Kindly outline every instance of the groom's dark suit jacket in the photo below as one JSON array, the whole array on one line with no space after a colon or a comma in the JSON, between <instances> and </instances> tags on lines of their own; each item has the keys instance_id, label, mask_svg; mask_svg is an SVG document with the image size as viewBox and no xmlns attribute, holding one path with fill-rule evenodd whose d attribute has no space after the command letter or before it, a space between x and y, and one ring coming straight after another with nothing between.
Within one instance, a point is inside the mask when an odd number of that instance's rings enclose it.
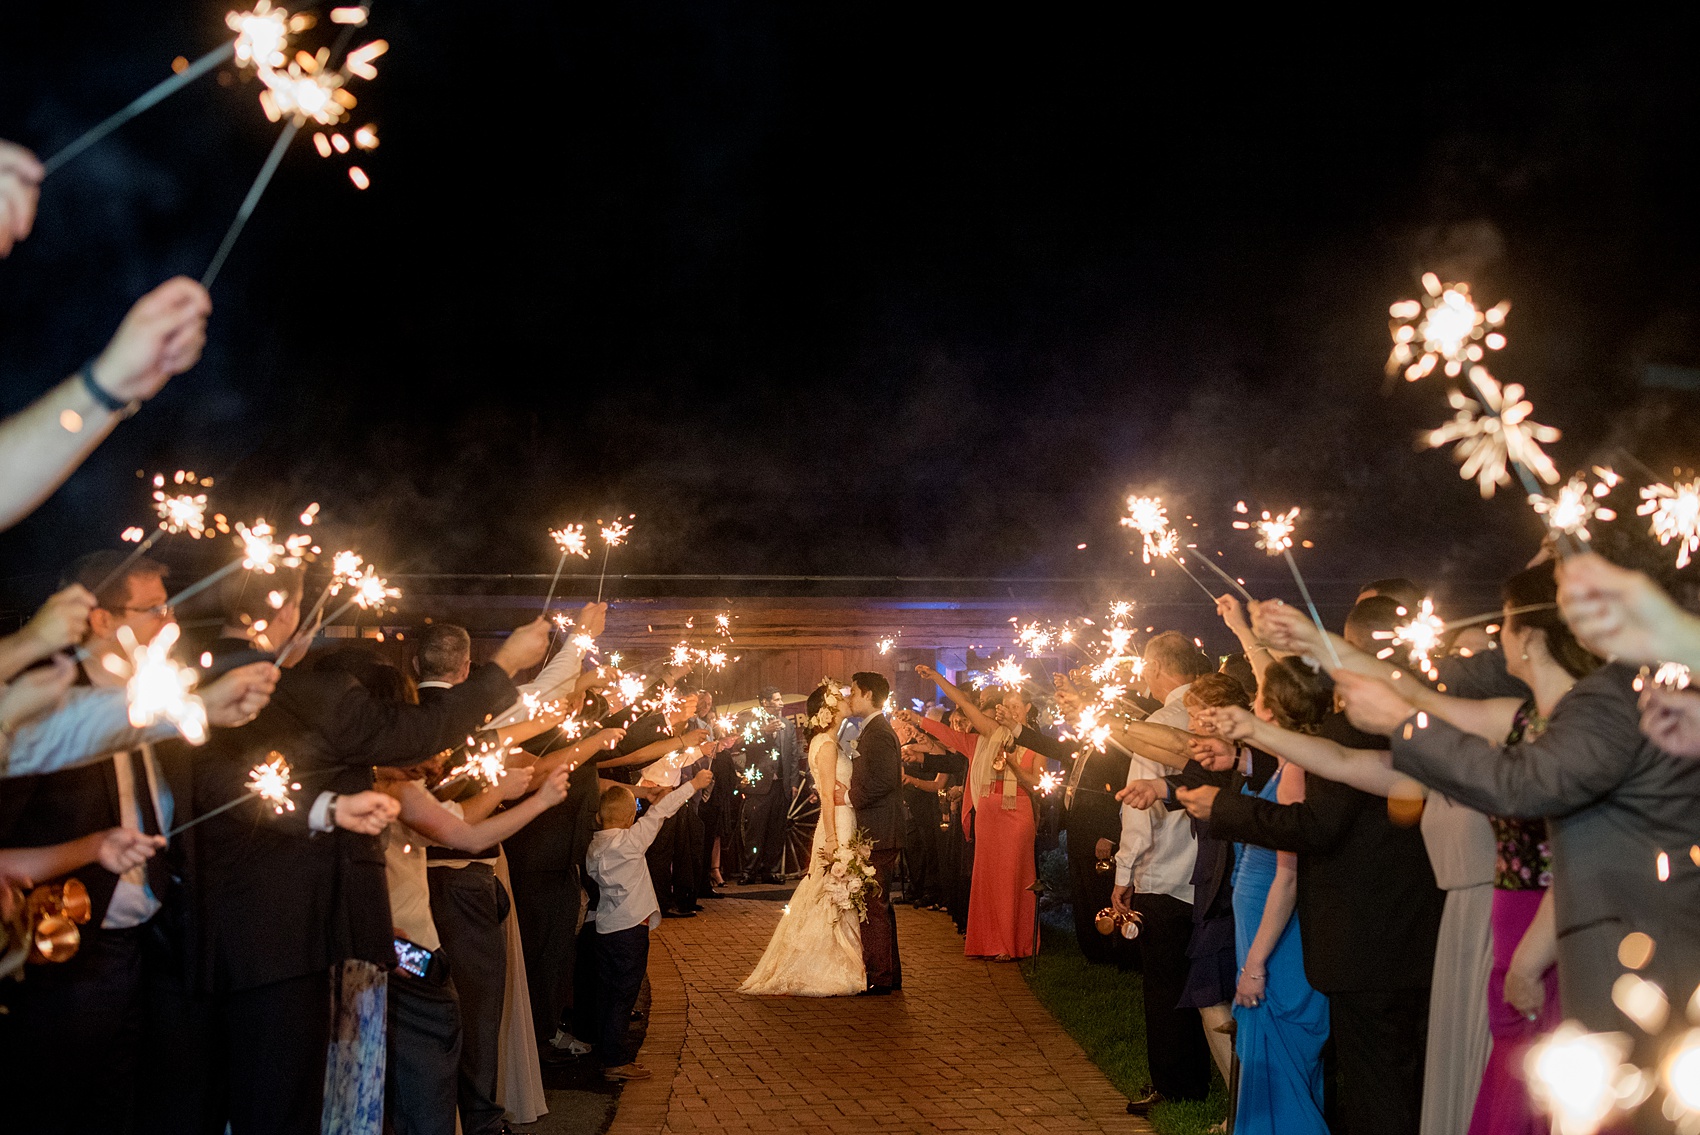
<instances>
[{"instance_id":1,"label":"groom's dark suit jacket","mask_svg":"<svg viewBox=\"0 0 1700 1135\"><path fill-rule=\"evenodd\" d=\"M905 823L901 794L902 782L901 748L896 735L882 713L866 719L856 741L857 751L848 792L850 803L855 808L857 825L868 833L876 850L894 850L903 848Z\"/></svg>"}]
</instances>

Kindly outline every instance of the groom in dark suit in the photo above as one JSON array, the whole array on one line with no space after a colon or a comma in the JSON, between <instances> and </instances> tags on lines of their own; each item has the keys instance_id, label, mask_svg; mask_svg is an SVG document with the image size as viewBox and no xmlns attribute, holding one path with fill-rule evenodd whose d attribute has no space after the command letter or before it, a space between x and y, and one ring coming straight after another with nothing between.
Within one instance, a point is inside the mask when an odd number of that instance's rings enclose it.
<instances>
[{"instance_id":1,"label":"groom in dark suit","mask_svg":"<svg viewBox=\"0 0 1700 1135\"><path fill-rule=\"evenodd\" d=\"M890 900L891 882L903 843L905 821L901 796L902 782L901 746L882 709L890 695L889 681L878 673L864 672L853 674L849 705L850 715L863 717L848 793L859 826L874 842L870 859L879 893L867 903L867 919L862 928L862 948L870 995L886 994L902 988L901 966L896 933L896 915Z\"/></svg>"}]
</instances>

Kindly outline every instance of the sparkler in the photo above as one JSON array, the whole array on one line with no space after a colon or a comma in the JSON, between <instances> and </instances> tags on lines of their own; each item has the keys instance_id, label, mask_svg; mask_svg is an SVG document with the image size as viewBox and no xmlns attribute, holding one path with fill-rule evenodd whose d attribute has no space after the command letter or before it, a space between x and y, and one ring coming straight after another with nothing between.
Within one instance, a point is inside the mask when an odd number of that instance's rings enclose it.
<instances>
[{"instance_id":1,"label":"sparkler","mask_svg":"<svg viewBox=\"0 0 1700 1135\"><path fill-rule=\"evenodd\" d=\"M1440 367L1447 376L1457 378L1467 364L1481 362L1487 350L1503 349L1507 340L1500 329L1511 304L1504 300L1483 312L1476 307L1467 283L1444 283L1431 271L1421 278L1427 296L1421 300L1404 300L1390 306L1390 331L1394 344L1386 365L1389 378L1403 369L1406 381L1416 381Z\"/></svg>"},{"instance_id":2,"label":"sparkler","mask_svg":"<svg viewBox=\"0 0 1700 1135\"><path fill-rule=\"evenodd\" d=\"M166 480L164 474L156 474L153 479L155 490L152 495L159 523L154 532L142 539L140 528L126 531L134 531L139 542L102 581L91 590L97 595L123 576L134 563L166 535L187 532L193 539L200 540L207 528L206 518L207 496L204 492L192 495L188 492L168 494L165 490ZM191 471L178 470L174 475L174 484L195 487L212 484L212 478L200 479Z\"/></svg>"},{"instance_id":3,"label":"sparkler","mask_svg":"<svg viewBox=\"0 0 1700 1135\"><path fill-rule=\"evenodd\" d=\"M1680 569L1688 566L1693 552L1700 551L1700 478L1686 483L1678 481L1673 486L1660 483L1647 486L1638 491L1644 502L1637 508L1637 515L1650 516L1650 534L1659 539L1661 545L1668 545L1674 540L1678 545L1676 567Z\"/></svg>"},{"instance_id":4,"label":"sparkler","mask_svg":"<svg viewBox=\"0 0 1700 1135\"><path fill-rule=\"evenodd\" d=\"M448 772L445 779L461 777L483 781L489 787L498 787L507 771L506 759L510 752L509 746L498 742L475 743L469 736L467 743L470 748L465 762Z\"/></svg>"},{"instance_id":5,"label":"sparkler","mask_svg":"<svg viewBox=\"0 0 1700 1135\"><path fill-rule=\"evenodd\" d=\"M1575 1022L1566 1022L1532 1048L1525 1061L1529 1084L1536 1101L1552 1115L1558 1135L1592 1135L1614 1112L1631 1109L1644 1100L1651 1086L1638 1068L1624 1062L1631 1045L1628 1037L1618 1033L1585 1033Z\"/></svg>"},{"instance_id":6,"label":"sparkler","mask_svg":"<svg viewBox=\"0 0 1700 1135\"><path fill-rule=\"evenodd\" d=\"M266 759L252 768L246 786L246 794L238 796L214 809L175 827L164 834L169 839L188 829L213 818L249 800L258 799L272 806L274 814L279 815L286 811L294 811L296 807L290 793L301 790L301 784L294 780L290 764L282 754L271 750Z\"/></svg>"},{"instance_id":7,"label":"sparkler","mask_svg":"<svg viewBox=\"0 0 1700 1135\"><path fill-rule=\"evenodd\" d=\"M328 68L332 49L322 48L315 54L299 51L284 64L281 38L276 36L276 24L262 4L243 18L252 20L254 32L247 49L263 86L258 99L269 121L286 123L201 279L202 286L210 288L272 179L284 155L300 128L310 121L321 126L338 126L358 102L346 88L350 76L370 80L377 76L372 61L388 51L387 41L377 39L347 53L340 69ZM350 173L358 186L370 180L356 167ZM351 21L337 20L348 24L344 36L357 24ZM376 146L376 134L368 134L370 145Z\"/></svg>"},{"instance_id":8,"label":"sparkler","mask_svg":"<svg viewBox=\"0 0 1700 1135\"><path fill-rule=\"evenodd\" d=\"M1395 626L1392 631L1375 631L1373 638L1391 641L1392 645L1377 653L1377 657L1384 660L1392 655L1396 648L1403 647L1407 650L1411 666L1419 669L1432 680L1438 678L1438 670L1432 660L1432 654L1440 648L1442 637L1448 625L1434 614L1432 599L1424 597L1418 610L1409 622ZM1400 607L1399 614L1410 614L1405 608Z\"/></svg>"},{"instance_id":9,"label":"sparkler","mask_svg":"<svg viewBox=\"0 0 1700 1135\"><path fill-rule=\"evenodd\" d=\"M895 638L887 636L879 639L876 643L876 649L878 653L883 656L889 655L895 647Z\"/></svg>"},{"instance_id":10,"label":"sparkler","mask_svg":"<svg viewBox=\"0 0 1700 1135\"><path fill-rule=\"evenodd\" d=\"M292 567L300 562L298 552L306 549L301 544L294 553L289 546L275 543L272 539L274 529L262 518L257 518L251 528L239 521L235 523L235 540L243 552L242 556L186 588L167 600L166 606L177 607L241 568L269 574L275 572L278 561ZM291 537L292 544L298 539Z\"/></svg>"},{"instance_id":11,"label":"sparkler","mask_svg":"<svg viewBox=\"0 0 1700 1135\"><path fill-rule=\"evenodd\" d=\"M1566 538L1579 545L1591 540L1587 525L1592 520L1611 521L1616 519L1615 511L1602 505L1601 501L1611 490L1617 479L1611 471L1596 468L1596 472L1607 474L1609 478L1590 486L1585 475L1579 473L1572 476L1552 499L1540 493L1529 496L1529 502L1534 511L1543 518L1549 530L1559 537Z\"/></svg>"},{"instance_id":12,"label":"sparkler","mask_svg":"<svg viewBox=\"0 0 1700 1135\"><path fill-rule=\"evenodd\" d=\"M1063 782L1060 774L1049 771L1041 773L1038 779L1038 788L1040 793L1047 795L1053 792Z\"/></svg>"},{"instance_id":13,"label":"sparkler","mask_svg":"<svg viewBox=\"0 0 1700 1135\"><path fill-rule=\"evenodd\" d=\"M102 657L102 666L116 676L126 679L126 700L130 723L137 728L145 728L163 719L172 724L190 744L199 745L207 739L207 712L201 700L193 691L198 679L195 671L174 661L168 653L179 638L180 629L174 621L165 624L148 645L139 643L133 630L122 624L115 633L124 655L107 654Z\"/></svg>"},{"instance_id":14,"label":"sparkler","mask_svg":"<svg viewBox=\"0 0 1700 1135\"><path fill-rule=\"evenodd\" d=\"M1255 545L1271 556L1283 555L1335 669L1340 668L1340 661L1292 554L1293 539L1300 510L1296 505L1284 514L1272 514L1267 510L1263 510L1259 521L1233 521L1235 529L1256 529L1259 535Z\"/></svg>"},{"instance_id":15,"label":"sparkler","mask_svg":"<svg viewBox=\"0 0 1700 1135\"><path fill-rule=\"evenodd\" d=\"M1633 689L1637 692L1644 690L1650 681L1654 688L1675 692L1686 689L1691 685L1692 676L1690 668L1684 664L1672 662L1663 662L1658 665L1656 669L1642 666L1632 683Z\"/></svg>"},{"instance_id":16,"label":"sparkler","mask_svg":"<svg viewBox=\"0 0 1700 1135\"><path fill-rule=\"evenodd\" d=\"M1121 525L1137 531L1142 539L1142 559L1147 566L1156 558L1174 563L1214 602L1216 597L1207 586L1192 573L1179 553L1180 545L1179 535L1169 524L1161 497L1131 495L1126 499L1127 513L1120 521ZM1245 590L1219 570L1209 565L1239 591Z\"/></svg>"},{"instance_id":17,"label":"sparkler","mask_svg":"<svg viewBox=\"0 0 1700 1135\"><path fill-rule=\"evenodd\" d=\"M44 161L44 180L116 129L231 58L239 42L240 37L208 52L180 71L163 80L99 123Z\"/></svg>"},{"instance_id":18,"label":"sparkler","mask_svg":"<svg viewBox=\"0 0 1700 1135\"><path fill-rule=\"evenodd\" d=\"M1003 660L994 667L993 676L997 683L1008 689L1020 690L1027 684L1029 677L1013 657Z\"/></svg>"},{"instance_id":19,"label":"sparkler","mask_svg":"<svg viewBox=\"0 0 1700 1135\"><path fill-rule=\"evenodd\" d=\"M1449 391L1448 400L1456 412L1452 420L1428 433L1426 440L1429 449L1454 444L1453 456L1460 464L1460 476L1466 480L1476 479L1483 498L1491 498L1497 486L1510 484L1509 471L1516 471L1530 497L1544 495L1533 478L1552 484L1559 482L1558 471L1540 446L1560 439L1560 430L1530 420L1533 408L1519 383L1502 385L1481 366L1472 366L1469 374L1478 399L1457 390Z\"/></svg>"},{"instance_id":20,"label":"sparkler","mask_svg":"<svg viewBox=\"0 0 1700 1135\"><path fill-rule=\"evenodd\" d=\"M562 550L543 607L545 613L549 610L557 584L567 559L571 554L587 559L589 558L583 524L570 524L558 530L551 530L549 534Z\"/></svg>"},{"instance_id":21,"label":"sparkler","mask_svg":"<svg viewBox=\"0 0 1700 1135\"><path fill-rule=\"evenodd\" d=\"M605 545L604 559L599 577L597 602L601 602L609 556L613 548L624 543L632 530L631 526L617 520L603 526L599 520L600 533ZM630 514L626 519L635 519L635 514Z\"/></svg>"}]
</instances>

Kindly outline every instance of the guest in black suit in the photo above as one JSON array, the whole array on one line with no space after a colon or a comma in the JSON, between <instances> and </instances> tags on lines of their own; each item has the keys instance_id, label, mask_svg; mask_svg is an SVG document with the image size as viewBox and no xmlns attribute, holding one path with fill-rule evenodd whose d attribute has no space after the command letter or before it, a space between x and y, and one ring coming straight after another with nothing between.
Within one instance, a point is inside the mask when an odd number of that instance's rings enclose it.
<instances>
[{"instance_id":1,"label":"guest in black suit","mask_svg":"<svg viewBox=\"0 0 1700 1135\"><path fill-rule=\"evenodd\" d=\"M783 716L783 696L777 687L767 687L761 692L762 708L770 715L758 726L758 736L744 744L745 764L741 791L745 799L745 832L750 859L742 884L778 883L785 838L785 827L797 785L799 749L795 726Z\"/></svg>"},{"instance_id":2,"label":"guest in black suit","mask_svg":"<svg viewBox=\"0 0 1700 1135\"><path fill-rule=\"evenodd\" d=\"M249 726L215 734L173 789L186 817L202 814L246 793L247 771L273 751L287 756L307 806L277 818L257 803L225 812L177 838L170 849L185 901L169 904L168 950L150 983L149 1060L139 1115L145 1132L217 1131L228 1121L237 1132L318 1132L330 1030L328 984L334 967L349 961L387 970L395 959L383 854L374 835L395 816L393 800L363 833L350 830L339 812L344 802L374 797L372 765L415 765L456 744L517 697L510 675L541 660L549 625L540 619L519 630L462 684L431 707L378 703L350 675L286 670L271 703ZM282 569L261 579L234 578L225 594L225 634L209 649L216 662L271 655L299 623L300 573ZM296 824L327 834L302 840ZM267 594L283 598L275 610Z\"/></svg>"},{"instance_id":3,"label":"guest in black suit","mask_svg":"<svg viewBox=\"0 0 1700 1135\"><path fill-rule=\"evenodd\" d=\"M1176 791L1194 817L1207 822L1212 836L1298 853L1297 902L1306 975L1313 987L1330 998L1330 1023L1339 1069L1339 1116L1348 1132L1416 1133L1419 1129L1429 993L1444 893L1438 887L1418 828L1391 823L1384 799L1318 776L1309 776L1304 803L1283 805L1206 786ZM1316 732L1346 748L1386 750L1388 738L1359 733L1338 713L1329 713Z\"/></svg>"},{"instance_id":4,"label":"guest in black suit","mask_svg":"<svg viewBox=\"0 0 1700 1135\"><path fill-rule=\"evenodd\" d=\"M71 872L88 890L91 909L77 953L66 963L26 967L22 983L5 982L0 998L7 1012L0 1019L4 1066L29 1088L9 1117L19 1131L66 1130L63 1100L78 1100L71 1123L80 1130L130 1131L143 1011L142 961L144 940L170 886L164 859L156 856L116 874L97 861ZM151 855L172 821L172 799L154 745L142 744L95 763L48 775L28 776L0 782L0 844L41 848L106 831L121 831ZM140 557L113 579L124 558L119 552L98 552L78 560L66 571L62 587L101 588L88 615L78 682L110 689L125 683L102 665L107 656L122 653L116 632L126 626L142 644L150 641L171 622L162 564ZM162 742L161 751L188 748L180 742ZM102 1070L92 1083L86 1072L91 1064Z\"/></svg>"},{"instance_id":5,"label":"guest in black suit","mask_svg":"<svg viewBox=\"0 0 1700 1135\"><path fill-rule=\"evenodd\" d=\"M867 918L862 928L862 946L870 993L888 993L902 988L902 974L894 907L890 900L891 883L904 840L901 747L882 710L891 693L888 679L876 673L862 672L852 676L849 713L862 717L848 794L858 824L874 842L869 864L874 868L878 892L867 904Z\"/></svg>"}]
</instances>

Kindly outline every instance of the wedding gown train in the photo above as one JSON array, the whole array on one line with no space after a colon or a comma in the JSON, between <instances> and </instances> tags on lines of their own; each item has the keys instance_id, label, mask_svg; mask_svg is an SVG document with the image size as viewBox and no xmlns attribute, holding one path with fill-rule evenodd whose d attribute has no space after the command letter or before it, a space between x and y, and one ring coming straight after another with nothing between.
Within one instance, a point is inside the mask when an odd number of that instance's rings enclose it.
<instances>
[{"instance_id":1,"label":"wedding gown train","mask_svg":"<svg viewBox=\"0 0 1700 1135\"><path fill-rule=\"evenodd\" d=\"M823 889L820 854L829 841L848 840L855 830L855 810L846 804L830 808L834 785L849 786L852 765L828 733L816 735L809 748L809 768L823 805L811 847L809 872L799 883L759 963L738 990L744 994L823 997L856 995L866 988L859 922L852 911L839 915Z\"/></svg>"}]
</instances>

